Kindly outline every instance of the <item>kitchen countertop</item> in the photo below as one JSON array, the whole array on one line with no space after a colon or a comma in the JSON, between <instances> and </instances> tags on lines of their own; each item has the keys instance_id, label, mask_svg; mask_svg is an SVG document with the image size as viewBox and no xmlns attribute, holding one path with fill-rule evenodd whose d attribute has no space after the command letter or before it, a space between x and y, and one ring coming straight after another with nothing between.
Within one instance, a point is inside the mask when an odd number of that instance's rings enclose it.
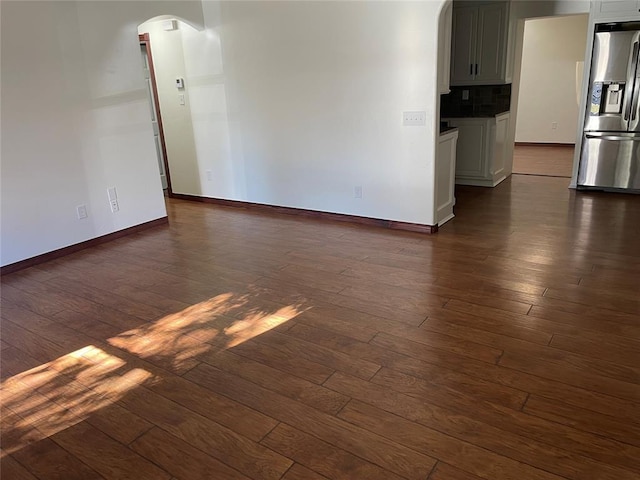
<instances>
[{"instance_id":1,"label":"kitchen countertop","mask_svg":"<svg viewBox=\"0 0 640 480\"><path fill-rule=\"evenodd\" d=\"M490 113L479 113L461 114L451 115L441 114L441 118L492 118L510 112L509 110L505 111Z\"/></svg>"},{"instance_id":2,"label":"kitchen countertop","mask_svg":"<svg viewBox=\"0 0 640 480\"><path fill-rule=\"evenodd\" d=\"M478 116L479 115L469 116L442 116L440 123L440 135L447 133L457 127L453 127L448 124L448 120L462 119L469 118L483 118L487 119L496 118L506 114L510 114L510 111L505 111L497 113L492 115Z\"/></svg>"},{"instance_id":3,"label":"kitchen countertop","mask_svg":"<svg viewBox=\"0 0 640 480\"><path fill-rule=\"evenodd\" d=\"M440 133L438 134L443 135L449 133L453 131L458 130L458 127L445 126L441 126L440 129Z\"/></svg>"}]
</instances>

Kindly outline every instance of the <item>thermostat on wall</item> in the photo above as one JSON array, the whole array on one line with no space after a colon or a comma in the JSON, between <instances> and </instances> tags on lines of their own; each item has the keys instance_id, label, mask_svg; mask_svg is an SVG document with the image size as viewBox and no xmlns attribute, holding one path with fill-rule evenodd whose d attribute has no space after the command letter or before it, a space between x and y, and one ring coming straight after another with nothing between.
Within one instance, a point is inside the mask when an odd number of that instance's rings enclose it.
<instances>
[{"instance_id":1,"label":"thermostat on wall","mask_svg":"<svg viewBox=\"0 0 640 480\"><path fill-rule=\"evenodd\" d=\"M184 79L182 78L176 78L176 88L180 89L184 88Z\"/></svg>"}]
</instances>

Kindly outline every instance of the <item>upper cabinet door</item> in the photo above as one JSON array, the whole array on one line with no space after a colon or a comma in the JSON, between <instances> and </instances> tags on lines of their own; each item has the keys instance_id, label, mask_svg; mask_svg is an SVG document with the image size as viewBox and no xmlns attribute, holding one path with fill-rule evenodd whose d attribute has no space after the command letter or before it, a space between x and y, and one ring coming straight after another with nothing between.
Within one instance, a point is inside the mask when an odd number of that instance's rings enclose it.
<instances>
[{"instance_id":1,"label":"upper cabinet door","mask_svg":"<svg viewBox=\"0 0 640 480\"><path fill-rule=\"evenodd\" d=\"M634 0L606 0L602 1L596 2L596 6L595 11L598 13L637 13L640 6L640 1Z\"/></svg>"},{"instance_id":2,"label":"upper cabinet door","mask_svg":"<svg viewBox=\"0 0 640 480\"><path fill-rule=\"evenodd\" d=\"M507 70L508 40L510 19L509 14L509 1L466 1L454 4L453 13L453 34L451 58L451 86L503 84L511 81L511 74Z\"/></svg>"},{"instance_id":3,"label":"upper cabinet door","mask_svg":"<svg viewBox=\"0 0 640 480\"><path fill-rule=\"evenodd\" d=\"M473 81L475 73L476 43L476 37L478 9L474 7L453 8L453 23L452 21L453 32L451 48L451 85L466 84Z\"/></svg>"},{"instance_id":4,"label":"upper cabinet door","mask_svg":"<svg viewBox=\"0 0 640 480\"><path fill-rule=\"evenodd\" d=\"M482 84L500 83L504 81L505 70L506 44L505 40L507 20L507 7L506 3L494 3L482 5L478 7L478 26L476 55L477 73L476 73L474 64L475 81Z\"/></svg>"},{"instance_id":5,"label":"upper cabinet door","mask_svg":"<svg viewBox=\"0 0 640 480\"><path fill-rule=\"evenodd\" d=\"M601 1L591 1L591 11L592 17L600 22L617 21L636 21L640 20L640 1L636 0L605 0Z\"/></svg>"}]
</instances>

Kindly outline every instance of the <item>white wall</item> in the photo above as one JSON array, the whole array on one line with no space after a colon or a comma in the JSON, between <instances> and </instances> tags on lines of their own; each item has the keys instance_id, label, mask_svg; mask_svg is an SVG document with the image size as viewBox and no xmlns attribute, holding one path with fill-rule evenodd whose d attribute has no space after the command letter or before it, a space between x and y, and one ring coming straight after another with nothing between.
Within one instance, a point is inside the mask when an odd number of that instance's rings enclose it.
<instances>
[{"instance_id":1,"label":"white wall","mask_svg":"<svg viewBox=\"0 0 640 480\"><path fill-rule=\"evenodd\" d=\"M436 65L438 12L444 2L204 2L205 31L181 30L188 96L197 162L181 160L179 155L168 154L173 191L180 193L429 224L434 224L433 189L436 124ZM403 110L426 110L428 121L426 127L401 127ZM354 186L362 186L363 199L354 199ZM162 54L155 43L152 32L154 59ZM185 158L192 158L187 148Z\"/></svg>"},{"instance_id":2,"label":"white wall","mask_svg":"<svg viewBox=\"0 0 640 480\"><path fill-rule=\"evenodd\" d=\"M436 72L438 17L442 0L426 2L150 2L146 1L2 2L2 265L8 264L166 215L158 175L137 37L137 25L158 15L173 15L206 28L197 38L183 36L184 45L199 41L200 52L187 48L185 55L185 78L189 83L200 188L187 193L434 225L434 162L437 132ZM425 110L427 121L425 127L401 127L404 110ZM113 185L119 190L120 212L111 214L105 190ZM75 206L86 203L90 218L77 221ZM202 174L211 168L214 180L203 184ZM355 185L362 186L363 199L352 198Z\"/></svg>"},{"instance_id":3,"label":"white wall","mask_svg":"<svg viewBox=\"0 0 640 480\"><path fill-rule=\"evenodd\" d=\"M228 105L227 84L223 62L220 36L218 32L221 27L221 6L219 2L207 2L203 5L207 20L207 28L201 32L191 29L183 30L183 43L187 84L191 102L193 131L198 161L198 173L203 196L231 199L246 199L246 186L243 155L239 136L241 133L235 114L229 112ZM230 131L234 131L238 139L233 143ZM210 170L211 176L207 175Z\"/></svg>"},{"instance_id":4,"label":"white wall","mask_svg":"<svg viewBox=\"0 0 640 480\"><path fill-rule=\"evenodd\" d=\"M436 123L436 66L438 13L444 1L426 2L205 2L203 6L206 29L201 32L181 27L186 85L191 113L191 126L186 118L182 125L192 128L197 161L190 161L191 151L183 145L185 156L168 154L173 191L188 194L428 224L434 224L433 194ZM403 110L426 110L428 121L426 127L401 127ZM153 36L167 35L154 30L151 34L154 59L162 54ZM354 186L362 186L363 199L354 199ZM170 102L176 93L168 91Z\"/></svg>"},{"instance_id":5,"label":"white wall","mask_svg":"<svg viewBox=\"0 0 640 480\"><path fill-rule=\"evenodd\" d=\"M2 85L1 100L2 140L1 151L2 173L1 207L2 225L1 263L4 265L161 217L166 215L158 173L137 37L137 25L152 17L163 14L177 15L199 25L203 23L201 2L155 2L139 1L117 2L44 2L1 1ZM111 213L107 199L107 187L117 187L120 206L120 212ZM89 216L85 221L76 219L76 205L87 204Z\"/></svg>"},{"instance_id":6,"label":"white wall","mask_svg":"<svg viewBox=\"0 0 640 480\"><path fill-rule=\"evenodd\" d=\"M437 132L436 69L438 14L443 1L427 2L227 2L218 10L211 4L204 4L205 23L221 41L224 75L220 79L226 93L229 122L230 152L240 169L231 173L233 185L245 184L245 193L239 188L229 197L254 202L429 224L434 224L433 194L435 141ZM402 127L401 120L403 110L426 110L427 127ZM362 186L363 199L353 199L354 186ZM216 172L227 167L222 158L215 166Z\"/></svg>"},{"instance_id":7,"label":"white wall","mask_svg":"<svg viewBox=\"0 0 640 480\"><path fill-rule=\"evenodd\" d=\"M520 85L518 100L518 114L516 126L516 142L551 143L574 143L578 116L578 105L576 91L576 63L584 60L587 37L588 14L527 20L525 24ZM557 129L552 129L552 122L557 122Z\"/></svg>"}]
</instances>

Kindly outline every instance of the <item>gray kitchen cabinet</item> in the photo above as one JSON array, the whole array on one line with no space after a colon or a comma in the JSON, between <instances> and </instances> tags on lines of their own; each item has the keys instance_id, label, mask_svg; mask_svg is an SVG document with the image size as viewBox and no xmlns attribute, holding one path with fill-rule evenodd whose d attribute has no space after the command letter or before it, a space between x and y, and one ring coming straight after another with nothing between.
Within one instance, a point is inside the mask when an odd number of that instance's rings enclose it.
<instances>
[{"instance_id":1,"label":"gray kitchen cabinet","mask_svg":"<svg viewBox=\"0 0 640 480\"><path fill-rule=\"evenodd\" d=\"M494 187L507 177L505 168L508 152L507 138L509 123L509 111L493 117L473 118L447 118L443 120L453 127L457 127L459 132L456 153L455 184Z\"/></svg>"},{"instance_id":2,"label":"gray kitchen cabinet","mask_svg":"<svg viewBox=\"0 0 640 480\"><path fill-rule=\"evenodd\" d=\"M620 15L633 15L637 16L640 10L640 1L636 0L607 0L603 1L594 1L591 8L594 18L599 19L614 16L621 21ZM627 20L633 20L632 18Z\"/></svg>"},{"instance_id":3,"label":"gray kitchen cabinet","mask_svg":"<svg viewBox=\"0 0 640 480\"><path fill-rule=\"evenodd\" d=\"M509 3L504 1L496 2L454 2L452 29L451 60L451 86L502 84L510 82L510 75L507 71L507 47L509 24Z\"/></svg>"}]
</instances>

